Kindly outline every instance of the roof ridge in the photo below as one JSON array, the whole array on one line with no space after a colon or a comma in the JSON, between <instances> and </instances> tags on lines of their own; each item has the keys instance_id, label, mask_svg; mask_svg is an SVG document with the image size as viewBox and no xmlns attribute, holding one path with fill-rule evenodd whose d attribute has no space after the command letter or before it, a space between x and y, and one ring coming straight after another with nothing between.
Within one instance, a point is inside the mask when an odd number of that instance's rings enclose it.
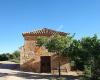
<instances>
[{"instance_id":1,"label":"roof ridge","mask_svg":"<svg viewBox=\"0 0 100 80\"><path fill-rule=\"evenodd\" d=\"M70 33L65 33L60 31L56 31L51 29L45 28L42 29L30 32L25 32L21 34L26 35L35 35L39 34L37 35L42 34L47 34L52 35L56 33L60 34L61 35L66 35Z\"/></svg>"}]
</instances>

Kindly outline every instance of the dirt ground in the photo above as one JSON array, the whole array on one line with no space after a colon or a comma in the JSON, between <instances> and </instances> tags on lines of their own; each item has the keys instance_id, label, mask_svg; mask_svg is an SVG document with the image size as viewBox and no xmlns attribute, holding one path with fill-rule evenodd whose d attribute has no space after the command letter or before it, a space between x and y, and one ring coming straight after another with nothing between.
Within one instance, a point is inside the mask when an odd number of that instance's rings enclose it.
<instances>
[{"instance_id":1,"label":"dirt ground","mask_svg":"<svg viewBox=\"0 0 100 80\"><path fill-rule=\"evenodd\" d=\"M58 76L57 73L55 76L54 74L40 73L26 72L20 70L19 68L19 64L17 64L13 62L5 61L1 61L0 64L0 80L52 80L54 77L55 79L59 77ZM62 77L64 77L68 79L69 80L79 80L77 76L79 74L76 72L69 72L67 73L61 73L63 74Z\"/></svg>"}]
</instances>

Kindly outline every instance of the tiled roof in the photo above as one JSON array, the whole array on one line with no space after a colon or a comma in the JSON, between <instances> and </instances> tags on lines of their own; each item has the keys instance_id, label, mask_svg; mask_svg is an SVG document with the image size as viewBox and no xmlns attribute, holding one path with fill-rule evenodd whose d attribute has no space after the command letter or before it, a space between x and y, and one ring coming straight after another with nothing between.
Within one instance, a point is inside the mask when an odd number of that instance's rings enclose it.
<instances>
[{"instance_id":1,"label":"tiled roof","mask_svg":"<svg viewBox=\"0 0 100 80\"><path fill-rule=\"evenodd\" d=\"M27 32L23 33L23 36L27 36L28 34L28 36L33 35L53 35L53 34L66 35L70 33L67 33L56 31L50 29L44 28L43 29L31 32Z\"/></svg>"}]
</instances>

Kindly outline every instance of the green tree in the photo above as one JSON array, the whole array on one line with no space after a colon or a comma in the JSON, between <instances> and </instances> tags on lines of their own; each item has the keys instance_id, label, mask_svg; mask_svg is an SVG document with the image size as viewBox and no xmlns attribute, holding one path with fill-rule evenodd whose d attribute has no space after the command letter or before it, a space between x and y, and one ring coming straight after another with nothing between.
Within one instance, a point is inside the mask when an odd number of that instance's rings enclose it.
<instances>
[{"instance_id":1,"label":"green tree","mask_svg":"<svg viewBox=\"0 0 100 80\"><path fill-rule=\"evenodd\" d=\"M20 58L20 52L17 50L15 51L11 54L7 53L0 54L0 61L4 61L8 60L16 62L19 62Z\"/></svg>"},{"instance_id":2,"label":"green tree","mask_svg":"<svg viewBox=\"0 0 100 80\"><path fill-rule=\"evenodd\" d=\"M84 65L85 71L84 69L85 73L85 75L88 79L92 80L91 79L95 80L93 79L99 80L97 79L98 75L97 72L98 74L97 70L98 72L97 68L98 69L100 70L100 67L98 65L100 59L99 55L100 57L100 41L97 36L97 35L92 36L94 37L85 37L80 40L73 40L73 41L69 49L70 50L67 50L69 54L70 58L76 62L78 61L79 62L80 61L84 63ZM79 67L79 64L78 65Z\"/></svg>"},{"instance_id":3,"label":"green tree","mask_svg":"<svg viewBox=\"0 0 100 80\"><path fill-rule=\"evenodd\" d=\"M100 65L98 65L100 62L100 39L98 39L97 35L95 35L92 37L85 37L80 40L73 39L73 38L69 36L65 36L55 35L53 36L48 39L44 38L43 40L43 37L39 39L37 39L37 44L39 44L41 46L45 46L48 50L50 52L54 52L58 54L59 55L59 59L61 55L62 56L67 56L71 59L69 60L75 61L76 66L78 61L79 62L82 63L84 64L85 78L86 76L88 80L99 80L98 77L100 77L99 74L100 76ZM60 59L59 60L59 75L60 73ZM79 63L78 64L77 68L78 67L80 66Z\"/></svg>"},{"instance_id":4,"label":"green tree","mask_svg":"<svg viewBox=\"0 0 100 80\"><path fill-rule=\"evenodd\" d=\"M47 39L49 40L43 39L39 40L41 39L37 39L37 44L42 46L43 45L48 49L49 52L53 52L57 54L59 57L59 77L60 75L60 56L64 54L63 53L64 49L69 47L71 42L71 37L69 36L62 36L58 35L54 35L49 38ZM38 43L43 43L42 45ZM43 37L42 36L42 38L43 38ZM46 45L44 45L44 44L45 44Z\"/></svg>"},{"instance_id":5,"label":"green tree","mask_svg":"<svg viewBox=\"0 0 100 80\"><path fill-rule=\"evenodd\" d=\"M0 54L0 61L4 61L9 60L9 58L8 54L2 53L4 54Z\"/></svg>"},{"instance_id":6,"label":"green tree","mask_svg":"<svg viewBox=\"0 0 100 80\"><path fill-rule=\"evenodd\" d=\"M84 62L83 63L84 59L83 61L84 57L82 53L83 51L82 46L80 42L80 40L73 39L71 44L70 47L65 49L64 52L65 56L68 56L70 58L71 62L75 62L74 63L72 67L75 67L77 69L83 70L83 66ZM67 54L66 55L66 53L67 53Z\"/></svg>"},{"instance_id":7,"label":"green tree","mask_svg":"<svg viewBox=\"0 0 100 80\"><path fill-rule=\"evenodd\" d=\"M38 37L37 40L37 46L45 46L48 40L48 38L43 36L42 37Z\"/></svg>"},{"instance_id":8,"label":"green tree","mask_svg":"<svg viewBox=\"0 0 100 80\"><path fill-rule=\"evenodd\" d=\"M19 61L20 57L20 51L17 50L12 53L14 59L18 59Z\"/></svg>"},{"instance_id":9,"label":"green tree","mask_svg":"<svg viewBox=\"0 0 100 80\"><path fill-rule=\"evenodd\" d=\"M97 35L92 36L94 37L88 37L82 38L81 42L82 46L86 53L85 56L87 56L86 59L86 65L88 65L90 68L89 67L90 71L90 77L95 78L97 80L99 79L97 79L98 77L97 72L98 74L97 70L98 72L97 68L98 70L97 65L98 67L98 62L100 58L99 59L100 53L100 41L97 36ZM100 71L100 66L99 69ZM87 68L88 67L86 67L86 68Z\"/></svg>"}]
</instances>

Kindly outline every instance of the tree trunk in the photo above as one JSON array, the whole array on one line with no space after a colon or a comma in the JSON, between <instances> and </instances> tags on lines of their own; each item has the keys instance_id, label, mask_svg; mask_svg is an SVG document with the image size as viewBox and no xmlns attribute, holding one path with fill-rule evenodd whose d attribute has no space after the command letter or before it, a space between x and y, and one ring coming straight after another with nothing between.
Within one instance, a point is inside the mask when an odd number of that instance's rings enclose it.
<instances>
[{"instance_id":1,"label":"tree trunk","mask_svg":"<svg viewBox=\"0 0 100 80\"><path fill-rule=\"evenodd\" d=\"M59 59L59 66L58 64L59 68L58 70L59 72L59 78L61 76L61 72L60 65L60 53L58 53Z\"/></svg>"}]
</instances>

